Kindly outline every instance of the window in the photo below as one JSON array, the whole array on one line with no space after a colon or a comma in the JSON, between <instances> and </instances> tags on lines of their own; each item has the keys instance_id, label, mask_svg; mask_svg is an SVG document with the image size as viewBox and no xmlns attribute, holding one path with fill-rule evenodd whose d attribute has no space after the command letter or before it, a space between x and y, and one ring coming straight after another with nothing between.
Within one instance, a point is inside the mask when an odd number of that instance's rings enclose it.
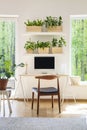
<instances>
[{"instance_id":1,"label":"window","mask_svg":"<svg viewBox=\"0 0 87 130\"><path fill-rule=\"evenodd\" d=\"M78 75L80 76L82 81L87 80L87 16L82 16L83 15L79 16L72 16L70 17L71 21L71 74L74 75Z\"/></svg>"},{"instance_id":2,"label":"window","mask_svg":"<svg viewBox=\"0 0 87 130\"><path fill-rule=\"evenodd\" d=\"M15 70L13 68L15 67L13 67L15 63L15 53L16 39L16 33L17 27L16 29L17 23L17 16L12 16L14 15L8 16L9 15L4 15L2 16L1 14L0 19L0 55L4 55L4 57L0 62L0 67L3 67L4 66L2 60L5 60L3 59L7 60L11 60L10 66L10 70L14 72L15 75Z\"/></svg>"}]
</instances>

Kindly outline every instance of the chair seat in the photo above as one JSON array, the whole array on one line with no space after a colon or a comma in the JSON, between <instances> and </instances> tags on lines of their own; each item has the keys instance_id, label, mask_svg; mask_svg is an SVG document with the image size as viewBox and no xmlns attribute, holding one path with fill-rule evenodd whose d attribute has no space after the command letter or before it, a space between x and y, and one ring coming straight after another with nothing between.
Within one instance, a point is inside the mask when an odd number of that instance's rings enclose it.
<instances>
[{"instance_id":1,"label":"chair seat","mask_svg":"<svg viewBox=\"0 0 87 130\"><path fill-rule=\"evenodd\" d=\"M48 94L46 95L57 94L58 92L58 90L54 87L48 87L46 88L42 87L44 88L40 88L40 94ZM33 86L33 91L34 91L38 92L38 88L34 87Z\"/></svg>"}]
</instances>

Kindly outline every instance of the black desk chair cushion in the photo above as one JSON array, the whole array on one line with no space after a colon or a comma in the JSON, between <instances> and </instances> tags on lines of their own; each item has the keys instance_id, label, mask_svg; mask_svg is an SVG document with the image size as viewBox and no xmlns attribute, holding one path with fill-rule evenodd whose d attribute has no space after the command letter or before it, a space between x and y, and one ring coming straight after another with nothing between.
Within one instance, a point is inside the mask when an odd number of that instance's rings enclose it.
<instances>
[{"instance_id":1,"label":"black desk chair cushion","mask_svg":"<svg viewBox=\"0 0 87 130\"><path fill-rule=\"evenodd\" d=\"M40 93L45 95L48 94L46 95L51 95L53 94L51 93L56 94L58 93L58 89L54 88L56 87L46 87L48 88L42 87L44 88L40 88ZM33 86L32 91L34 91L38 92L38 88L34 87Z\"/></svg>"}]
</instances>

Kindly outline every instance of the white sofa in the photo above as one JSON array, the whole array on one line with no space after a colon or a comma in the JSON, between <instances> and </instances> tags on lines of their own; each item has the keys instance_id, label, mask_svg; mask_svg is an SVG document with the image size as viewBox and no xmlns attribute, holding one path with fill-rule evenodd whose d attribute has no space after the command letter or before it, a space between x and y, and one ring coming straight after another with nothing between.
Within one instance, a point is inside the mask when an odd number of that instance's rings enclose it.
<instances>
[{"instance_id":1,"label":"white sofa","mask_svg":"<svg viewBox=\"0 0 87 130\"><path fill-rule=\"evenodd\" d=\"M86 87L87 87L87 81L81 81L81 77L79 76L70 76L70 85L73 86Z\"/></svg>"},{"instance_id":2,"label":"white sofa","mask_svg":"<svg viewBox=\"0 0 87 130\"><path fill-rule=\"evenodd\" d=\"M87 81L81 81L81 80L80 76L69 76L67 84L63 82L65 81L63 79L61 80L62 84L61 82L61 89L63 85L63 87L64 87L61 92L62 94L62 98L65 99L74 99L75 102L75 99L87 99Z\"/></svg>"}]
</instances>

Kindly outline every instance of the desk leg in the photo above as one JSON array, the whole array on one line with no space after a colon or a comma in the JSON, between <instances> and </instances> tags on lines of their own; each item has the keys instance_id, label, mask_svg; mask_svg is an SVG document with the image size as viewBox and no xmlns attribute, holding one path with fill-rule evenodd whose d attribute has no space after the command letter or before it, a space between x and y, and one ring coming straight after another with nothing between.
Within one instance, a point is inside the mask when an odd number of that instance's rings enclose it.
<instances>
[{"instance_id":1,"label":"desk leg","mask_svg":"<svg viewBox=\"0 0 87 130\"><path fill-rule=\"evenodd\" d=\"M20 76L20 80L22 91L24 99L24 101L25 103L27 99L28 102L28 98L26 98L25 99L24 88L21 77ZM26 92L26 87L25 90ZM27 97L27 92L26 95Z\"/></svg>"},{"instance_id":2,"label":"desk leg","mask_svg":"<svg viewBox=\"0 0 87 130\"><path fill-rule=\"evenodd\" d=\"M64 93L66 90L67 84L68 86L69 77L67 75L66 79L67 77L65 85L63 89L62 99L61 102L61 106L64 102Z\"/></svg>"},{"instance_id":3,"label":"desk leg","mask_svg":"<svg viewBox=\"0 0 87 130\"><path fill-rule=\"evenodd\" d=\"M62 105L64 101L64 92L66 92L66 88L69 84L69 76L67 76L66 82L63 90L63 94L61 102ZM71 96L73 97L75 103L76 103L76 99L73 93L73 91Z\"/></svg>"},{"instance_id":4,"label":"desk leg","mask_svg":"<svg viewBox=\"0 0 87 130\"><path fill-rule=\"evenodd\" d=\"M13 97L15 100L15 96L18 88L20 82L18 80L18 83L15 89L14 97Z\"/></svg>"},{"instance_id":5,"label":"desk leg","mask_svg":"<svg viewBox=\"0 0 87 130\"><path fill-rule=\"evenodd\" d=\"M20 81L22 92L24 99L25 104L26 103L25 94L24 95L24 90L21 78L20 76Z\"/></svg>"},{"instance_id":6,"label":"desk leg","mask_svg":"<svg viewBox=\"0 0 87 130\"><path fill-rule=\"evenodd\" d=\"M24 100L24 103L26 103L26 101L24 91L24 90L22 82L21 77L20 75L17 86L15 90L14 99L17 92L19 85L20 85L22 92Z\"/></svg>"}]
</instances>

